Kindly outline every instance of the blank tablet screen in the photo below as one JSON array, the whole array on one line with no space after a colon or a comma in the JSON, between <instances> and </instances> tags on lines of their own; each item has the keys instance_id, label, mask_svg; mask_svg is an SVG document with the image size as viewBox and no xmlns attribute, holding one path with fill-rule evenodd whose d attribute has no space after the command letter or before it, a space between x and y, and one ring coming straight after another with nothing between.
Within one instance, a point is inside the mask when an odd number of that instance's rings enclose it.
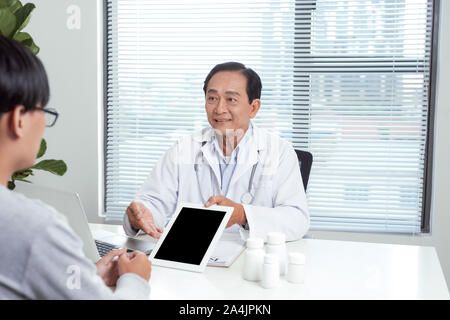
<instances>
[{"instance_id":1,"label":"blank tablet screen","mask_svg":"<svg viewBox=\"0 0 450 320\"><path fill-rule=\"evenodd\" d=\"M169 231L154 258L158 259L190 264L200 265L203 258L208 249L210 244L226 213L225 211L217 211L202 209L183 207L176 220Z\"/></svg>"}]
</instances>

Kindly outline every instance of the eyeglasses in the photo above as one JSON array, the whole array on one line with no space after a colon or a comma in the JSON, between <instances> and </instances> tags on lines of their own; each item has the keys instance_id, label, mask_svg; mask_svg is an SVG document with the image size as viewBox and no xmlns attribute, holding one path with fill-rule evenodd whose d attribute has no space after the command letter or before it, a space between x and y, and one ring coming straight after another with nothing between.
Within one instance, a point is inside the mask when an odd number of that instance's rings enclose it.
<instances>
[{"instance_id":1,"label":"eyeglasses","mask_svg":"<svg viewBox=\"0 0 450 320\"><path fill-rule=\"evenodd\" d=\"M43 108L35 106L35 107L30 108L26 111L37 110L44 112L46 124L46 127L53 127L56 122L58 118L59 114L55 109L49 108Z\"/></svg>"}]
</instances>

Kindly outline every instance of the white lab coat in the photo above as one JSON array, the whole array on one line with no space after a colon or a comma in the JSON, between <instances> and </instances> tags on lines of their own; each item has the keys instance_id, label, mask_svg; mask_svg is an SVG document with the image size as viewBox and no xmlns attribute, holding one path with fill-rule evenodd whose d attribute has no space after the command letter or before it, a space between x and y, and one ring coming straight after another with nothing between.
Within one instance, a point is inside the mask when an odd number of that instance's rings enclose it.
<instances>
[{"instance_id":1,"label":"white lab coat","mask_svg":"<svg viewBox=\"0 0 450 320\"><path fill-rule=\"evenodd\" d=\"M265 239L268 232L276 231L285 233L287 241L296 240L302 238L309 228L309 214L298 161L296 154L291 144L274 134L253 125L253 133L245 145L240 146L237 164L229 185L228 192L225 196L235 202L242 203L241 198L248 190L253 165L258 162L254 175L251 191L253 198L251 204L243 204L248 223L249 237L261 237ZM214 129L206 128L180 140L161 158L136 196L135 201L139 201L148 207L154 218L156 226L163 228L169 220L180 202L200 203L204 204L210 196L220 195L219 183L221 179L219 161L214 146ZM127 234L132 235L136 234L130 227L126 213L124 219L124 228ZM238 230L241 226L235 225L226 230L232 232Z\"/></svg>"}]
</instances>

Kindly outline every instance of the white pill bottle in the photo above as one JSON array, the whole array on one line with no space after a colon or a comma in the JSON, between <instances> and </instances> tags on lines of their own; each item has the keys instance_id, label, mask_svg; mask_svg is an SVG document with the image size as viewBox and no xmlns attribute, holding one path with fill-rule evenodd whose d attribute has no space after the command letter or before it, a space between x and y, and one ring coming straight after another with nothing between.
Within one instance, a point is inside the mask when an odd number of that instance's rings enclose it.
<instances>
[{"instance_id":1,"label":"white pill bottle","mask_svg":"<svg viewBox=\"0 0 450 320\"><path fill-rule=\"evenodd\" d=\"M289 264L288 265L287 276L287 280L292 283L304 283L305 277L305 265L306 259L304 254L296 252L290 252L288 255Z\"/></svg>"},{"instance_id":2,"label":"white pill bottle","mask_svg":"<svg viewBox=\"0 0 450 320\"><path fill-rule=\"evenodd\" d=\"M264 259L262 279L261 283L262 287L267 288L265 289L270 289L275 287L278 286L280 277L278 257L276 254L265 254Z\"/></svg>"},{"instance_id":3,"label":"white pill bottle","mask_svg":"<svg viewBox=\"0 0 450 320\"><path fill-rule=\"evenodd\" d=\"M278 258L280 275L282 276L286 273L287 259L287 255L285 239L285 234L277 232L271 232L267 234L267 240L266 251L265 249L266 254L275 254Z\"/></svg>"},{"instance_id":4,"label":"white pill bottle","mask_svg":"<svg viewBox=\"0 0 450 320\"><path fill-rule=\"evenodd\" d=\"M264 240L261 238L248 238L246 242L247 249L245 255L244 260L243 279L250 281L260 281L262 277L262 273L264 261L264 254L265 256L264 247Z\"/></svg>"}]
</instances>

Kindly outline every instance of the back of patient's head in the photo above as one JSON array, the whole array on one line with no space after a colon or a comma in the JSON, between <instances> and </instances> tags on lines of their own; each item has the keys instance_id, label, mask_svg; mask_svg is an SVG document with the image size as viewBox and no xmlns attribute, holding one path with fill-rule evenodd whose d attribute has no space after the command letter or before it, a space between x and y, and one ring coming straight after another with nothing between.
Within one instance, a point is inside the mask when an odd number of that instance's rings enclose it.
<instances>
[{"instance_id":1,"label":"back of patient's head","mask_svg":"<svg viewBox=\"0 0 450 320\"><path fill-rule=\"evenodd\" d=\"M0 35L0 117L5 113L10 111L19 105L23 105L26 111L40 103L43 108L47 103L50 95L47 75L42 63L32 51L25 46L13 40L7 38Z\"/></svg>"}]
</instances>

